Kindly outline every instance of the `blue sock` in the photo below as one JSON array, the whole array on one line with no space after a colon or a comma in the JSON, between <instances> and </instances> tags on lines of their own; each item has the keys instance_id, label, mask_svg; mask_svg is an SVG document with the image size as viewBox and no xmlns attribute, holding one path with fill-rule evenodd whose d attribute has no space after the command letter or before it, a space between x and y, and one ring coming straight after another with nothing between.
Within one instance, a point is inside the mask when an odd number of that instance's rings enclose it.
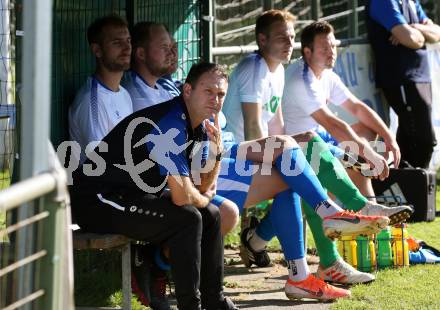
<instances>
[{"instance_id":1,"label":"blue sock","mask_svg":"<svg viewBox=\"0 0 440 310\"><path fill-rule=\"evenodd\" d=\"M275 161L275 166L282 177L289 187L298 194L315 210L321 202L328 200L329 198L310 165L308 163L305 156L299 148L286 149L280 156L278 156Z\"/></svg>"},{"instance_id":2,"label":"blue sock","mask_svg":"<svg viewBox=\"0 0 440 310\"><path fill-rule=\"evenodd\" d=\"M259 237L269 242L274 236L277 236L281 244L286 260L298 259L304 257L304 242L302 218L301 208L299 196L290 190L287 190L276 195L270 212L263 218L256 230Z\"/></svg>"},{"instance_id":3,"label":"blue sock","mask_svg":"<svg viewBox=\"0 0 440 310\"><path fill-rule=\"evenodd\" d=\"M161 248L157 246L154 255L154 259L156 264L161 270L166 271L170 271L171 269L171 267L168 262L165 262L162 257L161 252Z\"/></svg>"},{"instance_id":4,"label":"blue sock","mask_svg":"<svg viewBox=\"0 0 440 310\"><path fill-rule=\"evenodd\" d=\"M300 199L299 195L297 193L290 190L286 190L276 195L271 209L269 215L273 230L273 231L278 238L282 247L284 254L286 260L292 260L302 258L304 257L304 245L303 226Z\"/></svg>"},{"instance_id":5,"label":"blue sock","mask_svg":"<svg viewBox=\"0 0 440 310\"><path fill-rule=\"evenodd\" d=\"M262 239L269 242L275 235L272 224L270 214L270 210L269 213L261 220L256 229L256 234Z\"/></svg>"},{"instance_id":6,"label":"blue sock","mask_svg":"<svg viewBox=\"0 0 440 310\"><path fill-rule=\"evenodd\" d=\"M327 145L329 149L333 156L339 159L344 157L345 153L345 151L337 146L336 146L331 143L327 143Z\"/></svg>"}]
</instances>

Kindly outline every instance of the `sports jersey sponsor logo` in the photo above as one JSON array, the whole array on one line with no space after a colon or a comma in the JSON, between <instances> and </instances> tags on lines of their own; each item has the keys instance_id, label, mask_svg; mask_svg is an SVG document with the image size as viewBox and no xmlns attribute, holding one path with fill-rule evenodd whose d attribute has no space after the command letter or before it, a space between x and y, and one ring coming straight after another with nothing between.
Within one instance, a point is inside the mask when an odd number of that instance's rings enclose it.
<instances>
[{"instance_id":1,"label":"sports jersey sponsor logo","mask_svg":"<svg viewBox=\"0 0 440 310\"><path fill-rule=\"evenodd\" d=\"M264 104L263 107L263 109L272 113L275 113L280 103L281 99L281 98L276 96L272 96L272 97L269 102Z\"/></svg>"}]
</instances>

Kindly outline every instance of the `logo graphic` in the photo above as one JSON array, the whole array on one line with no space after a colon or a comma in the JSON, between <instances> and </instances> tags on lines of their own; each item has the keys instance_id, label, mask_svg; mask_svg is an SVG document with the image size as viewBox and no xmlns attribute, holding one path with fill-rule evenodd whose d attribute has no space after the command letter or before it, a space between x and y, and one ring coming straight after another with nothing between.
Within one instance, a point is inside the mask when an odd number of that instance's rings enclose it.
<instances>
[{"instance_id":1,"label":"logo graphic","mask_svg":"<svg viewBox=\"0 0 440 310\"><path fill-rule=\"evenodd\" d=\"M272 113L275 113L279 105L281 98L276 96L272 96L272 97L269 102L264 104L263 109Z\"/></svg>"},{"instance_id":2,"label":"logo graphic","mask_svg":"<svg viewBox=\"0 0 440 310\"><path fill-rule=\"evenodd\" d=\"M323 296L323 292L322 289L320 289L317 291L316 292L305 288L297 287L297 288L302 290L312 295L313 296L317 297L321 297Z\"/></svg>"},{"instance_id":3,"label":"logo graphic","mask_svg":"<svg viewBox=\"0 0 440 310\"><path fill-rule=\"evenodd\" d=\"M298 273L297 267L294 261L289 261L288 269L289 267L290 271L291 269L292 275L297 275Z\"/></svg>"},{"instance_id":4,"label":"logo graphic","mask_svg":"<svg viewBox=\"0 0 440 310\"><path fill-rule=\"evenodd\" d=\"M166 170L168 174L175 174L178 170L177 166L170 158L170 153L177 154L181 152L187 148L191 141L187 142L181 146L177 145L174 141L174 139L179 133L176 128L169 129L166 133L162 133L161 129L152 121L145 117L139 117L131 121L126 130L124 137L124 154L125 164L115 164L115 167L128 172L130 176L137 186L142 190L149 193L157 193L165 187L167 180L167 178L159 185L155 187L150 186L143 181L139 175L158 164L160 164ZM136 165L135 166L131 152L131 141L135 128L142 123L147 123L152 125L157 130L158 134L148 134L143 138L133 145L134 148L142 146L149 142L153 144L149 157L145 159Z\"/></svg>"},{"instance_id":5,"label":"logo graphic","mask_svg":"<svg viewBox=\"0 0 440 310\"><path fill-rule=\"evenodd\" d=\"M308 288L300 287L294 284L294 282L292 280L288 279L288 283L292 285L296 288L301 290L311 295L312 296L318 297L318 298L323 296L324 293L323 292L321 288L318 289L318 291L315 291Z\"/></svg>"}]
</instances>

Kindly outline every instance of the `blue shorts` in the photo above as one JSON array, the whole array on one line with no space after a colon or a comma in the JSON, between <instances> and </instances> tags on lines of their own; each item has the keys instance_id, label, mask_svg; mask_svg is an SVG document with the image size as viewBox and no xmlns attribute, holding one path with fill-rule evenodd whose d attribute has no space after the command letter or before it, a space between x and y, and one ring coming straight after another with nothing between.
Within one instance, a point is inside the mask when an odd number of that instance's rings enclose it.
<instances>
[{"instance_id":1,"label":"blue shorts","mask_svg":"<svg viewBox=\"0 0 440 310\"><path fill-rule=\"evenodd\" d=\"M224 157L235 159L236 159L238 150L239 144L232 142L225 142L223 143L224 149Z\"/></svg>"},{"instance_id":2,"label":"blue shorts","mask_svg":"<svg viewBox=\"0 0 440 310\"><path fill-rule=\"evenodd\" d=\"M330 133L323 128L321 127L320 127L315 131L326 143L331 144L335 146L337 146L339 143Z\"/></svg>"},{"instance_id":3,"label":"blue shorts","mask_svg":"<svg viewBox=\"0 0 440 310\"><path fill-rule=\"evenodd\" d=\"M217 180L217 194L211 202L215 205L220 206L222 202L226 199L233 201L238 206L241 214L243 209L252 180L254 170L252 168L253 162L249 160L237 160L233 158L223 158L221 162L221 167L219 176Z\"/></svg>"},{"instance_id":4,"label":"blue shorts","mask_svg":"<svg viewBox=\"0 0 440 310\"><path fill-rule=\"evenodd\" d=\"M321 127L315 131L318 135L319 135L328 146L332 154L337 158L343 158L345 154L344 150L338 147L339 143L331 134Z\"/></svg>"}]
</instances>

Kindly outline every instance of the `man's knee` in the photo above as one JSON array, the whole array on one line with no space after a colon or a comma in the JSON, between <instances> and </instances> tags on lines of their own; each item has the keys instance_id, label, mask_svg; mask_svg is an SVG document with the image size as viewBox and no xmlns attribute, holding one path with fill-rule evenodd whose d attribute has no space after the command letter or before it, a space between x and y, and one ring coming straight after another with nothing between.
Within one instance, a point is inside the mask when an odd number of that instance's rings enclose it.
<instances>
[{"instance_id":1,"label":"man's knee","mask_svg":"<svg viewBox=\"0 0 440 310\"><path fill-rule=\"evenodd\" d=\"M177 207L181 209L181 211L179 215L178 215L182 222L183 222L190 225L198 225L203 222L202 221L202 216L197 208L191 205L187 205L183 206Z\"/></svg>"},{"instance_id":2,"label":"man's knee","mask_svg":"<svg viewBox=\"0 0 440 310\"><path fill-rule=\"evenodd\" d=\"M293 137L286 135L275 135L271 137L275 143L280 144L284 149L289 148L298 147L298 145L296 141Z\"/></svg>"},{"instance_id":3,"label":"man's knee","mask_svg":"<svg viewBox=\"0 0 440 310\"><path fill-rule=\"evenodd\" d=\"M207 207L200 209L199 210L202 218L203 224L203 226L212 225L212 224L216 224L220 225L221 220L219 208L218 207L211 204L210 203Z\"/></svg>"},{"instance_id":4,"label":"man's knee","mask_svg":"<svg viewBox=\"0 0 440 310\"><path fill-rule=\"evenodd\" d=\"M221 223L222 235L226 235L228 233L233 230L233 228L237 225L239 217L239 212L238 208L234 202L227 200L225 200L219 208L221 220Z\"/></svg>"}]
</instances>

